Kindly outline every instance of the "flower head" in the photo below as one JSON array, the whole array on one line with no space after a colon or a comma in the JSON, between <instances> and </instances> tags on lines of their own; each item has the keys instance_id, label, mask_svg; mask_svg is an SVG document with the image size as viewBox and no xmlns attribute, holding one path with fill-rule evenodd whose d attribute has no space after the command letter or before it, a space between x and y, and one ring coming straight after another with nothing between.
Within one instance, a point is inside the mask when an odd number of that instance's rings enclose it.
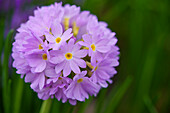
<instances>
[{"instance_id":1,"label":"flower head","mask_svg":"<svg viewBox=\"0 0 170 113\"><path fill-rule=\"evenodd\" d=\"M84 11L80 12L80 7L72 6L68 5L62 6L62 3L55 3L55 4L48 6L41 7L34 11L34 16L29 17L29 20L18 29L18 32L15 37L15 42L13 43L12 56L14 60L13 65L17 70L17 74L21 74L21 78L25 76L25 82L31 83L31 88L37 93L39 98L45 100L49 98L56 98L64 103L68 101L73 105L75 105L77 101L84 101L89 98L89 95L93 95L96 96L102 87L107 87L108 83L112 83L111 79L117 72L114 68L119 65L119 56L119 49L116 45L117 39L114 32L107 28L107 23L98 21L97 16L91 15L89 11Z\"/></svg>"}]
</instances>

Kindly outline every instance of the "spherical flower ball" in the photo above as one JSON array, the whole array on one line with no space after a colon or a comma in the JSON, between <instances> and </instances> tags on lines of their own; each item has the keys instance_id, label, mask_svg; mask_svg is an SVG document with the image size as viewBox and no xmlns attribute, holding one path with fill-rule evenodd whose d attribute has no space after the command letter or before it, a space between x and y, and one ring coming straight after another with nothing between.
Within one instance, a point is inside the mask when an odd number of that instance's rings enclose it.
<instances>
[{"instance_id":1,"label":"spherical flower ball","mask_svg":"<svg viewBox=\"0 0 170 113\"><path fill-rule=\"evenodd\" d=\"M95 15L91 15L89 11L80 11L80 7L73 5L71 6L67 4L62 7L62 3L56 3L49 6L44 6L34 11L34 16L30 16L28 21L20 26L17 30L18 32L15 37L15 42L13 43L12 56L14 60L13 65L17 70L17 73L21 75L21 78L25 78L25 82L31 83L30 87L37 93L39 98L45 100L49 98L56 98L64 103L68 101L73 105L75 105L77 101L84 101L90 97L88 96L95 96L99 93L100 89L108 87L108 83L112 83L111 79L117 72L114 68L119 65L119 56L119 48L116 46L117 40L115 32L113 32L107 27L107 23L99 21Z\"/></svg>"}]
</instances>

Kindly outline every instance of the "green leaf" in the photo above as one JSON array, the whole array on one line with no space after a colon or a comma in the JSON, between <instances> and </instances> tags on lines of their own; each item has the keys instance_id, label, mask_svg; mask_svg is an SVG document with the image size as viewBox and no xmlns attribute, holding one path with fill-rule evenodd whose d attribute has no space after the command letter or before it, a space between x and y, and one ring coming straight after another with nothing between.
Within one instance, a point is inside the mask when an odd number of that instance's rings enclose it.
<instances>
[{"instance_id":1,"label":"green leaf","mask_svg":"<svg viewBox=\"0 0 170 113\"><path fill-rule=\"evenodd\" d=\"M3 101L4 109L5 113L10 113L10 102L11 104L10 99L10 90L9 92L10 87L10 83L9 79L8 70L9 58L11 51L12 39L14 31L15 30L11 30L8 34L6 39L5 42L4 55L2 70L2 79L3 85L2 83L3 87Z\"/></svg>"},{"instance_id":2,"label":"green leaf","mask_svg":"<svg viewBox=\"0 0 170 113\"><path fill-rule=\"evenodd\" d=\"M113 113L116 109L116 108L120 102L126 91L130 85L131 84L132 78L130 77L128 77L123 84L119 86L117 92L114 91L116 90L112 90L109 96L108 95L109 99L108 105L105 110L105 113ZM110 98L111 97L113 98Z\"/></svg>"},{"instance_id":3,"label":"green leaf","mask_svg":"<svg viewBox=\"0 0 170 113\"><path fill-rule=\"evenodd\" d=\"M85 111L88 106L93 99L93 97L89 97L89 99L85 100L85 102L80 103L80 106L78 107L79 111L78 109L79 113L85 113Z\"/></svg>"},{"instance_id":4,"label":"green leaf","mask_svg":"<svg viewBox=\"0 0 170 113\"><path fill-rule=\"evenodd\" d=\"M108 91L108 88L104 89L102 89L99 94L97 98L96 104L96 108L94 109L96 109L96 113L101 113L102 111L102 109L101 109L103 105L103 101L105 100L107 91Z\"/></svg>"},{"instance_id":5,"label":"green leaf","mask_svg":"<svg viewBox=\"0 0 170 113\"><path fill-rule=\"evenodd\" d=\"M4 34L5 20L5 18L0 18L0 56L2 59L2 52L4 44L3 45ZM2 64L1 61L3 60L0 60L0 73L2 73ZM0 74L0 78L2 75L3 74Z\"/></svg>"},{"instance_id":6,"label":"green leaf","mask_svg":"<svg viewBox=\"0 0 170 113\"><path fill-rule=\"evenodd\" d=\"M75 106L72 105L68 102L64 103L61 104L60 112L63 113L72 113L74 110Z\"/></svg>"},{"instance_id":7,"label":"green leaf","mask_svg":"<svg viewBox=\"0 0 170 113\"><path fill-rule=\"evenodd\" d=\"M43 101L41 108L39 113L50 113L52 103L52 99L50 98L47 100Z\"/></svg>"},{"instance_id":8,"label":"green leaf","mask_svg":"<svg viewBox=\"0 0 170 113\"><path fill-rule=\"evenodd\" d=\"M5 19L6 18L0 18L0 57L2 52L3 46L4 33ZM1 59L0 61L1 63Z\"/></svg>"},{"instance_id":9,"label":"green leaf","mask_svg":"<svg viewBox=\"0 0 170 113\"><path fill-rule=\"evenodd\" d=\"M144 98L144 102L146 106L150 112L151 113L158 113L151 100L149 97L150 96L144 96L143 100Z\"/></svg>"},{"instance_id":10,"label":"green leaf","mask_svg":"<svg viewBox=\"0 0 170 113\"><path fill-rule=\"evenodd\" d=\"M15 88L15 93L14 91L15 95L14 94L15 98L14 96L13 110L13 113L19 113L20 111L22 97L23 89L24 84L23 79L19 78L19 75L15 74L15 76L18 76L16 82L14 81L16 85Z\"/></svg>"},{"instance_id":11,"label":"green leaf","mask_svg":"<svg viewBox=\"0 0 170 113\"><path fill-rule=\"evenodd\" d=\"M60 110L61 102L56 99L54 99L53 102L52 106L51 113L60 113Z\"/></svg>"}]
</instances>

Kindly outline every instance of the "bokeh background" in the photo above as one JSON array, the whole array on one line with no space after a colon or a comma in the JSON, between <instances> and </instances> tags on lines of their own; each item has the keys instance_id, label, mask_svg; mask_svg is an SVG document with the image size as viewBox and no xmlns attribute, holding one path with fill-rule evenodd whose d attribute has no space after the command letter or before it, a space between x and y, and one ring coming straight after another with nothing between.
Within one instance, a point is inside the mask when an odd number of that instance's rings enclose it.
<instances>
[{"instance_id":1,"label":"bokeh background","mask_svg":"<svg viewBox=\"0 0 170 113\"><path fill-rule=\"evenodd\" d=\"M71 106L69 103L63 104L55 99L53 101L50 109L50 113L170 113L170 6L170 0L62 0L63 4L74 4L81 7L81 10L90 10L91 13L97 15L100 21L104 21L108 23L110 29L117 33L118 43L117 45L120 47L120 64L117 68L118 74L113 77L114 83L107 88L101 90L97 97L92 97L84 102L80 102L75 106ZM0 0L0 54L1 58L0 63L0 113L39 113L43 100L38 99L37 95L30 87L28 83L24 83L24 80L19 78L21 77L15 73L16 70L12 68L11 64L12 60L10 55L12 43L16 30L20 25L22 23L27 21L29 15L33 15L33 11L38 6L49 5L57 1L55 0Z\"/></svg>"}]
</instances>

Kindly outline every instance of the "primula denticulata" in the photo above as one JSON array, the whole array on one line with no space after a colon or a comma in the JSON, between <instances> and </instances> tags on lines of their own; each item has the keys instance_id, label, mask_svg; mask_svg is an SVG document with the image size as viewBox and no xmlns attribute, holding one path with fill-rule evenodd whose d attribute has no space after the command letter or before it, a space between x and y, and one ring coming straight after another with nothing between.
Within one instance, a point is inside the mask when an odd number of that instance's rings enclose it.
<instances>
[{"instance_id":1,"label":"primula denticulata","mask_svg":"<svg viewBox=\"0 0 170 113\"><path fill-rule=\"evenodd\" d=\"M12 56L14 60L13 65L17 70L17 73L24 77L25 81L31 83L31 88L37 93L39 98L45 100L49 98L56 98L64 103L68 100L70 104L75 105L77 101L83 101L93 95L96 96L101 88L105 88L109 85L107 84L112 82L111 78L118 72L114 68L119 65L119 56L119 49L116 45L117 39L114 32L107 28L107 23L98 21L97 17L93 15L88 11L80 11L80 7L73 5L71 6L67 4L63 7L61 3L56 3L49 6L44 6L34 11L34 16L30 16L28 21L20 26L17 33L15 37L15 41L13 44L13 50Z\"/></svg>"}]
</instances>

